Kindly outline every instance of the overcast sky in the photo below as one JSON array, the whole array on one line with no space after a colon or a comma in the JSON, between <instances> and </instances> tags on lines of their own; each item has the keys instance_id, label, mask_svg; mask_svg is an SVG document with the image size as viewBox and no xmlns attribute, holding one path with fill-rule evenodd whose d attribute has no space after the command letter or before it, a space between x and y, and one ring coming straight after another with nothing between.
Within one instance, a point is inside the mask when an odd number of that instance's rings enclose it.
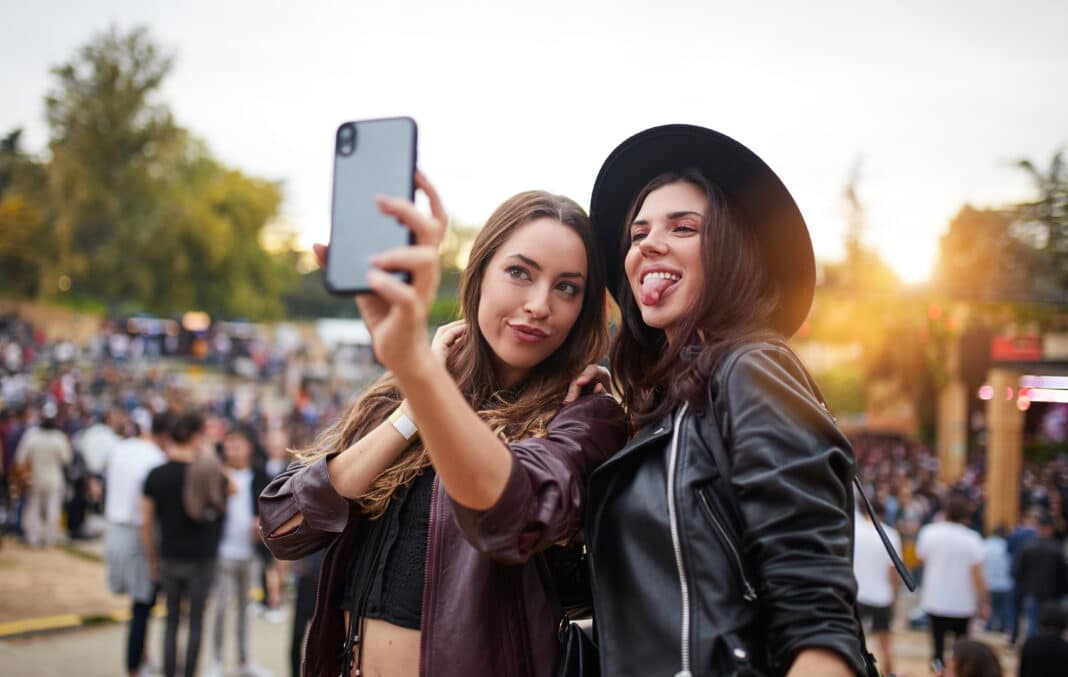
<instances>
[{"instance_id":1,"label":"overcast sky","mask_svg":"<svg viewBox=\"0 0 1068 677\"><path fill-rule=\"evenodd\" d=\"M1068 1L970 2L822 2L612 1L365 2L107 1L0 0L0 133L24 126L27 149L44 154L47 142L43 98L53 82L48 70L112 23L125 30L142 24L177 60L162 93L180 123L205 140L220 159L251 174L278 180L285 186L284 217L303 230L305 242L327 240L334 130L344 120L408 114L419 122L419 163L441 190L449 211L464 223L480 224L500 201L521 190L542 188L565 193L587 206L594 178L605 156L625 137L648 126L672 122L700 123L736 137L763 157L787 184L805 215L820 258L840 258L847 211L841 195L854 165L860 161L860 195L868 211L867 241L910 282L928 277L941 235L961 204L997 205L1030 196L1030 183L1011 162L1025 156L1045 167L1054 151L1068 143Z\"/></svg>"}]
</instances>

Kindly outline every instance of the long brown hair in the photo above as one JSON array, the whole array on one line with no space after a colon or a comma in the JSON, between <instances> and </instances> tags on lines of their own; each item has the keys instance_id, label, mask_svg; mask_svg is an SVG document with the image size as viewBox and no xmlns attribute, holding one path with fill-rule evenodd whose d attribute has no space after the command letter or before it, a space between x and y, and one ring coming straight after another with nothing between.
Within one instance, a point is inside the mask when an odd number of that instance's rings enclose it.
<instances>
[{"instance_id":1,"label":"long brown hair","mask_svg":"<svg viewBox=\"0 0 1068 677\"><path fill-rule=\"evenodd\" d=\"M618 256L625 257L630 247L630 226L650 193L664 186L681 182L693 185L705 194L709 205L699 232L704 283L693 312L683 318L675 333L676 339L669 344L664 331L646 325L628 282L620 285L619 303L622 325L610 351L613 380L635 425L640 426L663 417L685 400L695 407L703 406L708 378L720 360L733 346L759 336L776 336L769 326L769 320L776 306L778 293L762 265L756 240L727 194L694 168L659 175L644 186L633 201L621 230L622 234Z\"/></svg>"},{"instance_id":2,"label":"long brown hair","mask_svg":"<svg viewBox=\"0 0 1068 677\"><path fill-rule=\"evenodd\" d=\"M608 343L605 319L605 279L589 219L583 209L571 199L542 191L527 191L514 196L498 207L476 237L461 282L461 313L466 325L466 339L450 356L447 366L468 402L503 440L510 441L543 434L556 413L569 383L585 366L603 357ZM510 390L504 389L495 376L492 350L478 328L477 319L485 270L491 258L519 227L545 216L571 227L580 237L586 250L587 274L581 311L563 344L554 353L531 369L523 383ZM365 392L336 422L323 431L310 448L297 453L307 463L329 454L341 452L385 420L403 398L393 376L387 373ZM431 464L429 455L421 443L413 444L355 500L364 513L373 519L383 515L395 490L409 483Z\"/></svg>"}]
</instances>

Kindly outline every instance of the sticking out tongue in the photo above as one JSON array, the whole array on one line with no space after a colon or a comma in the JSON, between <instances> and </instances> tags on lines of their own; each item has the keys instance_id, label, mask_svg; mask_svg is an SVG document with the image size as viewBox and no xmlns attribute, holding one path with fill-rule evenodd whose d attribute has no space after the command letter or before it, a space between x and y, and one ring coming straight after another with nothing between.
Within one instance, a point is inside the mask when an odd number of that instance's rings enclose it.
<instances>
[{"instance_id":1,"label":"sticking out tongue","mask_svg":"<svg viewBox=\"0 0 1068 677\"><path fill-rule=\"evenodd\" d=\"M647 276L643 282L641 287L642 301L643 305L656 305L659 301L661 296L666 289L676 283L672 280L651 276Z\"/></svg>"}]
</instances>

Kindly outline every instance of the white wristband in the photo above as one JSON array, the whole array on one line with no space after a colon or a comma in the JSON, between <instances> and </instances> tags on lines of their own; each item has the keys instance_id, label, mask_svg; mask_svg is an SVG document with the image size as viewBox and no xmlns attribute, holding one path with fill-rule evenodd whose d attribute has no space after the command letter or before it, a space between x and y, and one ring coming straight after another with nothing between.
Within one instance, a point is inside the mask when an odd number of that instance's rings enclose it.
<instances>
[{"instance_id":1,"label":"white wristband","mask_svg":"<svg viewBox=\"0 0 1068 677\"><path fill-rule=\"evenodd\" d=\"M389 422L406 441L410 444L417 440L419 436L418 429L413 421L405 415L399 407L389 416Z\"/></svg>"}]
</instances>

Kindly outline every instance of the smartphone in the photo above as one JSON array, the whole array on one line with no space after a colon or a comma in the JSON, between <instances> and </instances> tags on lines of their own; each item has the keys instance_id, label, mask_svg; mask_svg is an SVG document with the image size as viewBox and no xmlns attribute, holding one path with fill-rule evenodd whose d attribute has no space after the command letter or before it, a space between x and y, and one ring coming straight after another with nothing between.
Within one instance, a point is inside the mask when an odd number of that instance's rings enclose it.
<instances>
[{"instance_id":1,"label":"smartphone","mask_svg":"<svg viewBox=\"0 0 1068 677\"><path fill-rule=\"evenodd\" d=\"M330 239L324 281L327 292L338 295L371 293L366 279L371 257L386 250L411 244L414 240L411 231L392 217L381 213L374 202L375 194L414 199L414 175L416 164L417 126L409 116L345 122L338 127L335 138L334 169ZM395 273L407 283L408 273Z\"/></svg>"}]
</instances>

